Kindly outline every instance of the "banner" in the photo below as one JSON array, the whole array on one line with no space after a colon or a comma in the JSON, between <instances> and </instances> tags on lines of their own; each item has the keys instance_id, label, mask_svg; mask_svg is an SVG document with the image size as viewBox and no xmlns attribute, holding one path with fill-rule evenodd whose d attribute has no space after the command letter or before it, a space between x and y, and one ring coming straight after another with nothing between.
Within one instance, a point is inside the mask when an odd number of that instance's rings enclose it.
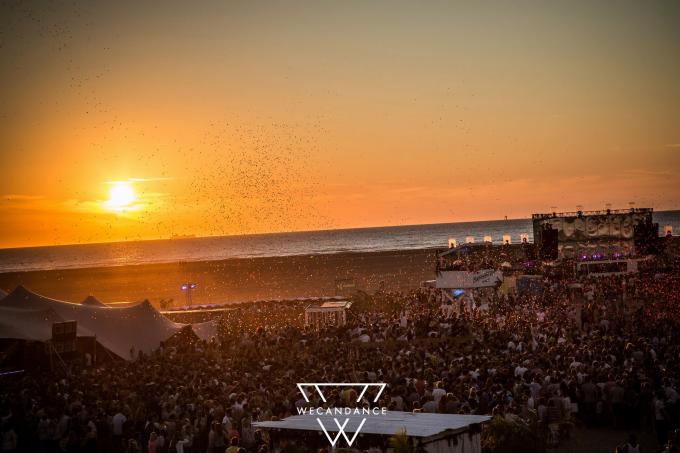
<instances>
[{"instance_id":1,"label":"banner","mask_svg":"<svg viewBox=\"0 0 680 453\"><path fill-rule=\"evenodd\" d=\"M499 282L503 282L503 275L501 270L488 269L474 272L466 271L443 271L438 273L436 283L436 288L475 288L495 286Z\"/></svg>"}]
</instances>

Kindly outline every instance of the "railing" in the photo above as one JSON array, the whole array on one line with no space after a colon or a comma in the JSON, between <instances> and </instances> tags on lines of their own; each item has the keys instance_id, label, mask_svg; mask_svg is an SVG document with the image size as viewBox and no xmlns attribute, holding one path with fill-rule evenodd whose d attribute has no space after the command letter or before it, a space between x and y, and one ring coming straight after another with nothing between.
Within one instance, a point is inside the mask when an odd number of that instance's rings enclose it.
<instances>
[{"instance_id":1,"label":"railing","mask_svg":"<svg viewBox=\"0 0 680 453\"><path fill-rule=\"evenodd\" d=\"M650 214L653 212L653 208L631 208L627 209L615 209L617 210L610 209L586 211L580 211L541 213L532 214L532 219L536 220L541 219L563 217L570 217L594 215L607 215L616 214L639 213Z\"/></svg>"}]
</instances>

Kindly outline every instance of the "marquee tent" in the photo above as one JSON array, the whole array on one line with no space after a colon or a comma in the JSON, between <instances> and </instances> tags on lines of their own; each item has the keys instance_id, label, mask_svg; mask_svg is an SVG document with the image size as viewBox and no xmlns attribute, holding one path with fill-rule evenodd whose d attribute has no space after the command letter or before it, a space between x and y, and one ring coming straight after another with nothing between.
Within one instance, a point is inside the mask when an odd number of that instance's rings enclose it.
<instances>
[{"instance_id":1,"label":"marquee tent","mask_svg":"<svg viewBox=\"0 0 680 453\"><path fill-rule=\"evenodd\" d=\"M199 339L209 341L213 338L216 338L218 334L218 325L214 320L210 320L205 322L199 323L195 323L191 325L192 329Z\"/></svg>"},{"instance_id":2,"label":"marquee tent","mask_svg":"<svg viewBox=\"0 0 680 453\"><path fill-rule=\"evenodd\" d=\"M25 309L9 308L4 306L0 308L0 338L5 338L36 341L46 341L50 339L52 334L52 324L65 321L52 308L34 309ZM79 325L77 334L80 336L93 336L91 333Z\"/></svg>"},{"instance_id":3,"label":"marquee tent","mask_svg":"<svg viewBox=\"0 0 680 453\"><path fill-rule=\"evenodd\" d=\"M46 341L51 338L51 329L54 322L77 320L78 336L96 336L98 342L110 351L124 359L131 359L131 351L149 353L158 348L161 342L168 339L188 325L173 322L161 314L147 301L126 308L114 308L98 306L90 304L75 304L48 298L34 293L20 286L0 301L0 338ZM199 326L197 336L202 339L209 330L209 326Z\"/></svg>"},{"instance_id":4,"label":"marquee tent","mask_svg":"<svg viewBox=\"0 0 680 453\"><path fill-rule=\"evenodd\" d=\"M106 307L106 305L102 302L92 295L90 295L84 299L81 303L83 305L95 306L102 307Z\"/></svg>"}]
</instances>

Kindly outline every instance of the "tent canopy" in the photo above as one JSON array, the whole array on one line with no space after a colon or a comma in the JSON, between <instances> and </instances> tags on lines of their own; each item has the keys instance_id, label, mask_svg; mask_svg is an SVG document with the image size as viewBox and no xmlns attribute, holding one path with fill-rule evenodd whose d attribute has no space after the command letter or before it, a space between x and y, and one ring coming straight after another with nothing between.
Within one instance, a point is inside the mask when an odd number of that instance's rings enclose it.
<instances>
[{"instance_id":1,"label":"tent canopy","mask_svg":"<svg viewBox=\"0 0 680 453\"><path fill-rule=\"evenodd\" d=\"M81 303L81 305L85 305L101 307L106 307L106 305L102 302L92 295L90 295L84 299Z\"/></svg>"},{"instance_id":2,"label":"tent canopy","mask_svg":"<svg viewBox=\"0 0 680 453\"><path fill-rule=\"evenodd\" d=\"M205 322L192 324L191 326L195 334L202 340L209 341L213 338L216 338L218 335L218 324L214 320L210 320Z\"/></svg>"},{"instance_id":3,"label":"tent canopy","mask_svg":"<svg viewBox=\"0 0 680 453\"><path fill-rule=\"evenodd\" d=\"M52 324L66 321L56 311L51 308L35 309L25 309L9 308L4 306L0 308L0 338L7 338L36 341L46 341L50 339L52 335ZM79 325L77 335L82 336L90 336L93 334Z\"/></svg>"},{"instance_id":4,"label":"tent canopy","mask_svg":"<svg viewBox=\"0 0 680 453\"><path fill-rule=\"evenodd\" d=\"M354 413L340 416L342 420L349 420L344 430L348 433L354 433L360 425L362 434L374 434L391 436L401 430L405 430L408 436L426 438L451 430L455 431L468 429L470 425L487 422L490 416L451 414L417 413L393 411L388 411L386 415L380 415L368 416ZM331 431L337 432L334 423L335 415L322 414L313 416L307 414L290 416L280 421L272 421L256 422L252 425L258 428L311 431L321 431L320 419L323 426L332 427Z\"/></svg>"},{"instance_id":5,"label":"tent canopy","mask_svg":"<svg viewBox=\"0 0 680 453\"><path fill-rule=\"evenodd\" d=\"M87 299L81 304L68 303L39 295L20 286L0 301L0 338L8 338L43 341L51 339L52 323L77 320L78 336L96 336L99 343L121 358L131 359L131 351L149 353L158 348L161 342L171 337L187 325L173 322L161 314L147 301L123 308L106 307L94 298L98 305ZM207 325L200 325L195 331L199 338L215 336L217 329L215 324L213 330Z\"/></svg>"}]
</instances>

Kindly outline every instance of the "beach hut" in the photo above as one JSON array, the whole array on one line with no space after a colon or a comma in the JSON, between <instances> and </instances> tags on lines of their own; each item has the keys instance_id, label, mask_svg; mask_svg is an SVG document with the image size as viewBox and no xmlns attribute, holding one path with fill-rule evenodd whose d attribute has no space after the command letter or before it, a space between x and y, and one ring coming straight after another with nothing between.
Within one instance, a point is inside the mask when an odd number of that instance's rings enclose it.
<instances>
[{"instance_id":1,"label":"beach hut","mask_svg":"<svg viewBox=\"0 0 680 453\"><path fill-rule=\"evenodd\" d=\"M338 301L325 301L308 305L305 309L305 326L310 326L316 329L333 326L342 326L346 324L347 318L347 310L351 307L352 302L344 300Z\"/></svg>"}]
</instances>

